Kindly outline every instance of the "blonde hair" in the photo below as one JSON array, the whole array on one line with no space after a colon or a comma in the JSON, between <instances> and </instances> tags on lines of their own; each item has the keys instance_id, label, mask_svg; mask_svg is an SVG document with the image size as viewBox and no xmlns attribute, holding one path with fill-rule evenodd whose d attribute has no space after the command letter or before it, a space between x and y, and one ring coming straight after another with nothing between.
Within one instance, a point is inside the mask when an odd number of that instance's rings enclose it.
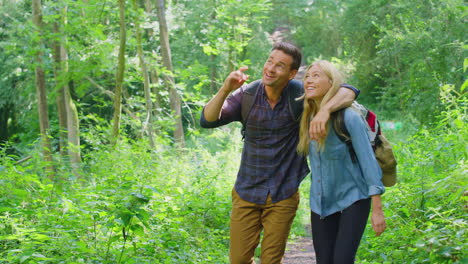
<instances>
[{"instance_id":1,"label":"blonde hair","mask_svg":"<svg viewBox=\"0 0 468 264\"><path fill-rule=\"evenodd\" d=\"M306 156L309 152L309 146L310 142L309 129L310 121L325 104L334 96L335 96L344 80L344 76L331 62L325 60L321 60L314 62L307 68L306 72L308 72L310 68L314 66L318 66L325 74L329 78L331 82L331 87L322 99L319 106L315 100L307 100L304 95L296 100L303 99L304 103L304 110L302 114L300 122L299 141L297 148L297 152L302 155ZM321 139L318 143L318 151L324 148L325 139ZM329 123L327 123L326 132L328 134L329 127Z\"/></svg>"}]
</instances>

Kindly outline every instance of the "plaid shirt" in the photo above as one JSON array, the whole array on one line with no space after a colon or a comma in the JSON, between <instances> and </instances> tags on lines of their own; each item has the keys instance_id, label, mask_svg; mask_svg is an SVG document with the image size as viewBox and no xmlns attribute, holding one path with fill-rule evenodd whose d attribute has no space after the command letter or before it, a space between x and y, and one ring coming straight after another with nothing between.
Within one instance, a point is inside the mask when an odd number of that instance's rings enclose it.
<instances>
[{"instance_id":1,"label":"plaid shirt","mask_svg":"<svg viewBox=\"0 0 468 264\"><path fill-rule=\"evenodd\" d=\"M299 185L309 172L306 158L297 154L296 149L299 138L299 122L292 120L286 96L284 89L279 101L272 110L269 104L263 86L257 94L246 124L245 136L241 162L235 185L235 189L241 198L252 203L265 204L268 194L270 194L273 202L278 202L288 198L297 192ZM235 121L241 121L241 103L244 90L244 86L230 94L224 103L219 120L212 122L207 122L202 111L200 126L207 128L214 128Z\"/></svg>"}]
</instances>

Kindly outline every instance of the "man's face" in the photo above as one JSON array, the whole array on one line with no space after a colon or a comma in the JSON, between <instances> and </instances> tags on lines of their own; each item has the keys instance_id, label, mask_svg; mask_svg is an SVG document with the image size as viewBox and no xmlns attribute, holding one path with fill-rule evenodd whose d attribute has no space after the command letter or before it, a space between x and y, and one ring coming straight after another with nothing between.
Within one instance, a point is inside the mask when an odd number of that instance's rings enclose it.
<instances>
[{"instance_id":1,"label":"man's face","mask_svg":"<svg viewBox=\"0 0 468 264\"><path fill-rule=\"evenodd\" d=\"M288 81L294 77L298 70L291 70L293 59L290 55L285 54L282 50L273 50L264 65L263 70L263 75L262 79L265 86L268 86L272 88L276 88L280 89L285 87Z\"/></svg>"}]
</instances>

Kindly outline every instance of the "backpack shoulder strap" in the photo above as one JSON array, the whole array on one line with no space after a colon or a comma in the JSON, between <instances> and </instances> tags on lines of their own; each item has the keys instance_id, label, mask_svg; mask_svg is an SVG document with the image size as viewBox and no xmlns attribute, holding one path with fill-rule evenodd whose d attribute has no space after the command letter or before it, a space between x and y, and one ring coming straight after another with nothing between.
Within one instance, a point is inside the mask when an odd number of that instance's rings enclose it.
<instances>
[{"instance_id":1,"label":"backpack shoulder strap","mask_svg":"<svg viewBox=\"0 0 468 264\"><path fill-rule=\"evenodd\" d=\"M244 89L244 90L241 102L241 116L242 130L241 128L242 139L244 139L245 135L245 131L246 127L247 119L250 113L252 107L255 101L256 96L258 91L259 91L262 84L261 80L256 80L246 85L246 87L240 89Z\"/></svg>"},{"instance_id":2,"label":"backpack shoulder strap","mask_svg":"<svg viewBox=\"0 0 468 264\"><path fill-rule=\"evenodd\" d=\"M351 159L353 163L357 162L357 159L356 154L353 147L350 135L345 123L345 119L344 116L346 108L337 111L331 114L332 122L335 132L339 139L346 144L351 157Z\"/></svg>"},{"instance_id":3,"label":"backpack shoulder strap","mask_svg":"<svg viewBox=\"0 0 468 264\"><path fill-rule=\"evenodd\" d=\"M333 127L337 135L341 141L345 142L350 141L350 136L349 132L346 127L344 119L344 113L346 108L344 108L331 113L331 121L333 125Z\"/></svg>"},{"instance_id":4,"label":"backpack shoulder strap","mask_svg":"<svg viewBox=\"0 0 468 264\"><path fill-rule=\"evenodd\" d=\"M287 91L287 95L289 103L289 109L292 116L293 120L298 121L303 111L303 100L297 100L297 98L301 97L304 93L303 85L302 81L296 80L294 79L289 81L287 88L286 86Z\"/></svg>"},{"instance_id":5,"label":"backpack shoulder strap","mask_svg":"<svg viewBox=\"0 0 468 264\"><path fill-rule=\"evenodd\" d=\"M262 84L261 80L257 80L250 83L244 88L243 87L244 90L241 103L241 121L244 127L246 123L248 116L255 101L255 98L258 91Z\"/></svg>"}]
</instances>

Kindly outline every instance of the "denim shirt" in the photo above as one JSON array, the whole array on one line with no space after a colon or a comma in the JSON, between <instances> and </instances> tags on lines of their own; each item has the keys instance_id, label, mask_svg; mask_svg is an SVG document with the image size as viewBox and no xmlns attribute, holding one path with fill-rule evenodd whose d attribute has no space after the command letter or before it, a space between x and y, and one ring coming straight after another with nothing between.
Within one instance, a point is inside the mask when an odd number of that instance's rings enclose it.
<instances>
[{"instance_id":1,"label":"denim shirt","mask_svg":"<svg viewBox=\"0 0 468 264\"><path fill-rule=\"evenodd\" d=\"M381 170L378 164L369 140L365 121L360 114L347 107L344 114L344 122L349 132L358 162L353 163L346 143L342 142L331 125L326 139L324 148L320 152L316 151L318 146L316 141L311 141L309 149L309 155L311 170L310 206L312 211L323 218L337 212L342 211L358 200L369 198L370 196L384 193L385 190L381 180L382 176Z\"/></svg>"}]
</instances>

